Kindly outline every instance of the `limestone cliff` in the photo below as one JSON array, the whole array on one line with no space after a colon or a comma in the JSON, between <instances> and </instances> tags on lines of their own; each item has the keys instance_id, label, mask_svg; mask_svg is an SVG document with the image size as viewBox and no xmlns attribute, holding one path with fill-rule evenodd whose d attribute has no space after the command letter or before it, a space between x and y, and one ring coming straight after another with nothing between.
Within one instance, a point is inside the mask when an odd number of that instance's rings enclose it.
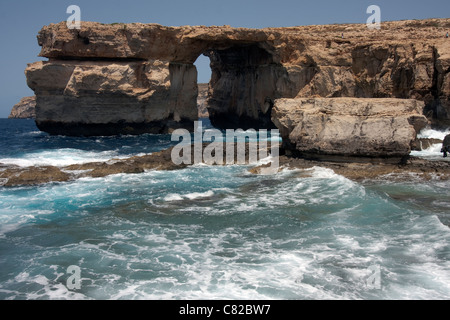
<instances>
[{"instance_id":1,"label":"limestone cliff","mask_svg":"<svg viewBox=\"0 0 450 320\"><path fill-rule=\"evenodd\" d=\"M26 71L28 84L35 92L37 97L36 112L36 122L39 128L52 134L77 135L102 135L156 133L166 133L173 129L184 127L193 128L193 121L198 117L196 105L197 101L196 71L194 66L172 64L160 61L121 61L51 60L47 62L38 62L28 66ZM179 93L185 91L184 95Z\"/></svg>"},{"instance_id":2,"label":"limestone cliff","mask_svg":"<svg viewBox=\"0 0 450 320\"><path fill-rule=\"evenodd\" d=\"M49 58L48 62L30 64L26 71L28 83L37 95L36 123L42 130L57 134L82 134L86 135L152 132L168 132L177 127L192 127L192 122L198 118L196 106L197 88L196 70L193 64L201 53L211 58L212 76L209 93L208 109L212 123L221 128L274 128L271 116L275 100L282 98L323 97L390 98L415 99L425 102L424 112L428 112L435 123L450 125L450 39L444 37L450 27L450 19L432 19L416 21L383 22L381 30L368 30L365 24L334 25L257 29L222 27L166 27L154 24L121 24L107 25L91 22L82 22L80 30L68 30L65 23L54 24L44 27L38 35L38 42L42 47L41 56Z\"/></svg>"},{"instance_id":3,"label":"limestone cliff","mask_svg":"<svg viewBox=\"0 0 450 320\"><path fill-rule=\"evenodd\" d=\"M15 105L14 105L8 118L17 119L30 119L35 118L35 113L36 99L35 95L30 97L25 97L20 100L20 102Z\"/></svg>"},{"instance_id":4,"label":"limestone cliff","mask_svg":"<svg viewBox=\"0 0 450 320\"><path fill-rule=\"evenodd\" d=\"M209 113L207 107L207 101L209 89L209 85L204 83L200 83L202 84L198 84L198 96L197 100L198 110L198 114L199 118L209 118Z\"/></svg>"},{"instance_id":5,"label":"limestone cliff","mask_svg":"<svg viewBox=\"0 0 450 320\"><path fill-rule=\"evenodd\" d=\"M20 102L13 107L9 116L9 118L20 119L35 119L36 96L31 96L22 98ZM209 114L207 108L207 102L209 87L208 83L198 84L198 96L197 100L198 114L199 118L209 118Z\"/></svg>"},{"instance_id":6,"label":"limestone cliff","mask_svg":"<svg viewBox=\"0 0 450 320\"><path fill-rule=\"evenodd\" d=\"M428 124L426 117L422 115L424 103L416 100L408 99L380 98L381 99L365 98L298 98L296 99L282 99L276 100L272 115L272 119L280 130L285 148L295 154L299 154L303 157L328 158L346 160L350 157L371 158L387 158L400 160L410 153L418 132Z\"/></svg>"}]
</instances>

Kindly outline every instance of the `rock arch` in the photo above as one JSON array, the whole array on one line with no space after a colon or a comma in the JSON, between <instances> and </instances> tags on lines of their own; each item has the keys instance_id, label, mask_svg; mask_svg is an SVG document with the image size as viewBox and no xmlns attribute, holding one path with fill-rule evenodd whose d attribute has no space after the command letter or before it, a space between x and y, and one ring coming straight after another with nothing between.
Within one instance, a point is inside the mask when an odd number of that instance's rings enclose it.
<instances>
[{"instance_id":1,"label":"rock arch","mask_svg":"<svg viewBox=\"0 0 450 320\"><path fill-rule=\"evenodd\" d=\"M211 121L214 126L223 129L232 129L241 128L245 130L251 128L258 129L267 128L265 129L275 128L271 120L271 111L275 100L283 96L279 84L288 79L287 71L281 64L276 62L273 55L269 52L259 43L234 43L225 48L219 44L211 43L208 49L202 53L210 58L212 72L208 102L208 109Z\"/></svg>"},{"instance_id":2,"label":"rock arch","mask_svg":"<svg viewBox=\"0 0 450 320\"><path fill-rule=\"evenodd\" d=\"M169 27L153 24L118 24L108 25L92 22L82 22L80 30L69 30L65 22L46 26L39 32L38 42L42 49L40 55L50 60L31 64L26 69L27 83L35 92L37 98L36 111L36 123L41 130L54 134L75 135L100 135L154 133L168 133L177 128L193 129L193 122L198 119L197 104L197 72L194 64L199 55L206 53L211 59L212 73L209 108L212 123L220 128L272 128L271 109L278 98L354 97L359 98L410 98L422 101L435 116L434 122L450 124L449 64L449 41L438 33L450 27L450 18L418 21L385 22L381 30L368 31L366 25L340 25L255 29L233 28L226 26ZM345 30L345 39L340 38Z\"/></svg>"}]
</instances>

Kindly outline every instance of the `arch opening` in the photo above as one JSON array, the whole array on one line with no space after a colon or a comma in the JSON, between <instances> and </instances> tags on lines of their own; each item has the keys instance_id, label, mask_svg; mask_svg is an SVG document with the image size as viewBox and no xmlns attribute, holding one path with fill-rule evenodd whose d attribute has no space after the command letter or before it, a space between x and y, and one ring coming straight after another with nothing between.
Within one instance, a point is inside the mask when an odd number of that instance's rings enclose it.
<instances>
[{"instance_id":1,"label":"arch opening","mask_svg":"<svg viewBox=\"0 0 450 320\"><path fill-rule=\"evenodd\" d=\"M207 106L208 93L209 89L209 84L211 80L212 71L210 65L210 58L204 55L202 53L198 58L194 64L196 66L198 75L197 76L198 93L197 102L198 111L200 119L209 118L209 114Z\"/></svg>"},{"instance_id":2,"label":"arch opening","mask_svg":"<svg viewBox=\"0 0 450 320\"><path fill-rule=\"evenodd\" d=\"M226 46L213 45L200 56L195 63L198 69L199 89L199 100L205 98L205 86L203 81L207 80L210 72L210 78L207 91L206 106L211 124L220 129L272 129L276 128L271 119L271 111L275 100L283 96L279 89L284 87L282 82L288 80L287 71L280 63L276 63L271 53L265 49L258 43L238 43Z\"/></svg>"}]
</instances>

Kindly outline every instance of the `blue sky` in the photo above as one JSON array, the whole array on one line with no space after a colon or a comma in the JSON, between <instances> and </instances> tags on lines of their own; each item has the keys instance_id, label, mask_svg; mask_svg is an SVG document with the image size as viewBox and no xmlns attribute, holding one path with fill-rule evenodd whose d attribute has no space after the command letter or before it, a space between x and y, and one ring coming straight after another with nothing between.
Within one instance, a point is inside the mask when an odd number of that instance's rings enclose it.
<instances>
[{"instance_id":1,"label":"blue sky","mask_svg":"<svg viewBox=\"0 0 450 320\"><path fill-rule=\"evenodd\" d=\"M324 1L318 0L303 1L297 0L145 0L111 0L107 1L89 0L40 0L36 1L12 0L0 0L0 41L1 45L0 72L0 119L8 116L13 105L24 96L33 95L32 91L27 87L24 73L27 63L42 60L38 56L40 50L36 38L37 33L44 25L65 21L68 17L66 10L69 5L78 5L81 9L81 18L85 21L96 21L104 23L125 22L157 23L169 26L196 25L230 25L234 27L260 28L265 27L281 27L320 24L349 23L365 23L369 15L365 11L370 4L380 5L382 21L434 18L450 18L450 0L411 1L375 0ZM199 82L207 82L210 72L207 58L198 61Z\"/></svg>"}]
</instances>

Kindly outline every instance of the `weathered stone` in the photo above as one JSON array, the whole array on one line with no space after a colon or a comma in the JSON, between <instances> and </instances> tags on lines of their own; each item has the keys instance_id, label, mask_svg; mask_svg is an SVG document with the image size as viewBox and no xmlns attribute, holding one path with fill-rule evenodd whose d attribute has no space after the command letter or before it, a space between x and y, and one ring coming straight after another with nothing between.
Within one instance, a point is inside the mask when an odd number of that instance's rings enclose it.
<instances>
[{"instance_id":1,"label":"weathered stone","mask_svg":"<svg viewBox=\"0 0 450 320\"><path fill-rule=\"evenodd\" d=\"M26 97L22 98L18 104L14 105L8 118L17 119L30 119L35 118L35 113L36 99L35 95L30 97Z\"/></svg>"},{"instance_id":2,"label":"weathered stone","mask_svg":"<svg viewBox=\"0 0 450 320\"><path fill-rule=\"evenodd\" d=\"M201 83L203 84L198 84L198 99L197 97L198 112L199 118L209 118L209 114L207 106L207 101L209 88L209 84L205 83Z\"/></svg>"},{"instance_id":3,"label":"weathered stone","mask_svg":"<svg viewBox=\"0 0 450 320\"><path fill-rule=\"evenodd\" d=\"M425 150L436 144L438 144L442 143L442 140L433 138L418 138L412 145L412 150L419 151Z\"/></svg>"},{"instance_id":4,"label":"weathered stone","mask_svg":"<svg viewBox=\"0 0 450 320\"><path fill-rule=\"evenodd\" d=\"M51 166L46 166L44 167L34 167L22 168L16 167L8 168L4 170L0 171L0 185L8 187L14 186L35 185L47 183L52 182L62 182L70 180L70 175L60 170L60 168Z\"/></svg>"},{"instance_id":5,"label":"weathered stone","mask_svg":"<svg viewBox=\"0 0 450 320\"><path fill-rule=\"evenodd\" d=\"M278 127L282 136L285 148L295 153L305 156L324 158L332 155L336 159L340 157L401 158L408 155L411 151L411 146L416 139L417 132L426 126L428 121L422 114L424 103L416 100L396 99L389 98L381 99L331 98L297 98L295 99L282 99L276 100L272 115L272 120Z\"/></svg>"},{"instance_id":6,"label":"weathered stone","mask_svg":"<svg viewBox=\"0 0 450 320\"><path fill-rule=\"evenodd\" d=\"M450 135L446 135L444 138L443 142L443 146L450 146Z\"/></svg>"},{"instance_id":7,"label":"weathered stone","mask_svg":"<svg viewBox=\"0 0 450 320\"><path fill-rule=\"evenodd\" d=\"M445 159L450 151L450 135L447 135L444 139L442 145L441 152L443 152Z\"/></svg>"},{"instance_id":8,"label":"weathered stone","mask_svg":"<svg viewBox=\"0 0 450 320\"><path fill-rule=\"evenodd\" d=\"M435 116L438 124L449 125L450 113L450 40L445 42L437 44L434 51L435 59L435 80L434 84L433 91L436 97L435 106Z\"/></svg>"},{"instance_id":9,"label":"weathered stone","mask_svg":"<svg viewBox=\"0 0 450 320\"><path fill-rule=\"evenodd\" d=\"M21 101L12 108L9 118L20 119L35 119L36 96L22 98ZM198 84L198 99L197 97L198 117L200 118L209 118L209 115L207 107L208 90L209 84L205 83L200 83L202 84Z\"/></svg>"},{"instance_id":10,"label":"weathered stone","mask_svg":"<svg viewBox=\"0 0 450 320\"><path fill-rule=\"evenodd\" d=\"M344 176L349 179L356 181L366 181L379 179L393 181L406 181L410 182L413 177L420 180L443 180L445 181L450 179L450 163L447 161L428 161L423 159L412 157L402 164L379 162L367 163L369 162L340 162L318 161L309 159L295 158L284 156L280 156L280 169L310 169L316 167L323 167L331 169L337 174ZM265 165L252 168L248 171L255 174L259 174ZM308 173L300 170L299 174L303 177Z\"/></svg>"},{"instance_id":11,"label":"weathered stone","mask_svg":"<svg viewBox=\"0 0 450 320\"><path fill-rule=\"evenodd\" d=\"M185 168L190 164L183 163L179 164L175 164L172 159L172 153L173 147L147 155L141 156L136 156L125 159L114 159L104 162L93 162L81 164L74 164L62 167L49 166L37 167L26 167L10 166L0 163L0 186L12 187L26 185L37 185L52 182L62 182L87 177L98 178L116 174L138 174L150 170L177 170ZM244 163L250 163L250 148L249 143L245 143L245 152ZM223 153L222 163L225 164L227 160L227 153L230 147L225 143L223 145ZM238 157L237 146L234 144L234 163L238 163ZM191 144L189 147L191 154L191 159L194 159L195 149L195 145ZM263 150L266 154L271 152L271 147L267 146L257 152L261 155L260 151ZM209 145L208 143L201 144L202 155Z\"/></svg>"},{"instance_id":12,"label":"weathered stone","mask_svg":"<svg viewBox=\"0 0 450 320\"><path fill-rule=\"evenodd\" d=\"M109 161L70 165L63 167L21 167L4 165L0 163L0 186L11 187L70 181L85 177L103 177L115 174L136 174L151 170L177 170L187 168L186 164L177 165L172 162L171 155L173 147L150 155L132 157L127 159L113 159ZM382 178L393 180L411 180L411 174L416 174L419 179L431 179L450 180L450 163L446 161L429 161L412 157L402 164L389 163L347 162L334 162L297 158L281 155L279 159L279 170L290 169L307 169L319 166L332 169L338 174L357 181ZM270 164L264 164L248 169L252 174L273 174L277 172L276 168L271 168ZM301 171L302 177L307 176L307 172ZM246 144L246 154L248 155L248 144ZM224 143L224 156L227 147ZM193 157L194 148L190 149ZM204 143L203 148L208 145Z\"/></svg>"},{"instance_id":13,"label":"weathered stone","mask_svg":"<svg viewBox=\"0 0 450 320\"><path fill-rule=\"evenodd\" d=\"M57 134L100 134L158 132L167 132L178 127L192 128L192 121L197 118L196 98L197 94L196 73L193 64L201 53L210 57L212 70L208 107L212 123L220 128L272 128L271 111L275 99L303 97L411 98L425 102L425 110L434 116L434 122L446 125L450 124L450 78L449 41L444 35L450 27L450 19L430 19L426 20L383 22L382 30L368 30L365 24L354 24L256 29L221 27L166 27L154 24L120 24L108 25L82 21L81 30L68 30L65 22L44 27L39 34L38 41L42 47L41 56L50 58L49 62L32 64L27 69L28 84L37 94L37 123L42 130Z\"/></svg>"},{"instance_id":14,"label":"weathered stone","mask_svg":"<svg viewBox=\"0 0 450 320\"><path fill-rule=\"evenodd\" d=\"M186 65L174 65L157 61L135 62L83 61L36 62L26 69L28 84L35 92L37 96L36 117L37 126L42 130L54 134L78 135L138 134L147 132L156 133L166 133L181 127L193 127L193 121L198 118L196 103L197 96L195 67ZM184 90L187 94L181 95Z\"/></svg>"}]
</instances>

